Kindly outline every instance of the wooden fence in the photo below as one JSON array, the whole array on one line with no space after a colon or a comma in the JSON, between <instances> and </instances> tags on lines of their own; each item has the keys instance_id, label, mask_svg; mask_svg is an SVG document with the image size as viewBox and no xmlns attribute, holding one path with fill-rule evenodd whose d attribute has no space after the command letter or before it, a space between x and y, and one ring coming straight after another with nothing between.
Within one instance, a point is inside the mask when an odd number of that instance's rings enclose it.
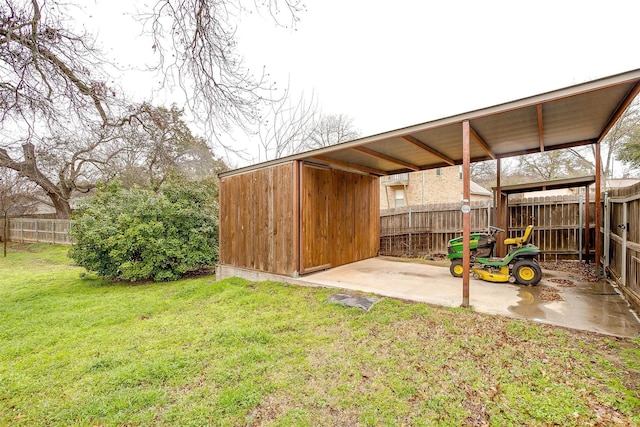
<instances>
[{"instance_id":1,"label":"wooden fence","mask_svg":"<svg viewBox=\"0 0 640 427\"><path fill-rule=\"evenodd\" d=\"M590 202L588 211L589 223L586 235L585 230L585 212L583 199L578 196L567 195L563 196L538 197L509 202L508 225L510 238L522 234L528 225L533 224L534 228L533 242L541 251L541 260L572 259L576 260L593 259L595 244L595 203ZM584 252L585 241L588 237L589 244L588 253Z\"/></svg>"},{"instance_id":2,"label":"wooden fence","mask_svg":"<svg viewBox=\"0 0 640 427\"><path fill-rule=\"evenodd\" d=\"M8 241L27 243L36 243L71 244L72 242L69 233L71 226L71 220L48 219L36 218L9 218L9 222ZM0 220L0 239L3 234L1 230L4 230L4 224L5 218Z\"/></svg>"},{"instance_id":3,"label":"wooden fence","mask_svg":"<svg viewBox=\"0 0 640 427\"><path fill-rule=\"evenodd\" d=\"M509 237L521 235L529 224L535 225L533 241L541 250L541 259L583 259L583 251L585 235L584 203L579 196L552 196L554 197L534 198L509 202ZM462 235L462 215L459 202L450 204L438 204L394 210L381 211L381 254L385 255L419 257L429 254L446 254L448 240ZM471 202L471 232L487 231L489 225L495 225L495 209L489 206L487 202ZM595 228L594 220L595 210L594 203L589 204L589 240L594 248ZM594 252L590 250L589 257Z\"/></svg>"},{"instance_id":4,"label":"wooden fence","mask_svg":"<svg viewBox=\"0 0 640 427\"><path fill-rule=\"evenodd\" d=\"M640 183L633 186L619 189L611 190L605 198L604 251L603 257L605 266L627 297L628 301L640 312Z\"/></svg>"},{"instance_id":5,"label":"wooden fence","mask_svg":"<svg viewBox=\"0 0 640 427\"><path fill-rule=\"evenodd\" d=\"M462 216L459 203L451 204L436 204L406 208L385 210L381 211L380 238L380 255L421 257L427 254L446 253L448 240L461 235L462 225ZM490 223L490 217L494 212L486 202L471 202L471 231L486 231Z\"/></svg>"}]
</instances>

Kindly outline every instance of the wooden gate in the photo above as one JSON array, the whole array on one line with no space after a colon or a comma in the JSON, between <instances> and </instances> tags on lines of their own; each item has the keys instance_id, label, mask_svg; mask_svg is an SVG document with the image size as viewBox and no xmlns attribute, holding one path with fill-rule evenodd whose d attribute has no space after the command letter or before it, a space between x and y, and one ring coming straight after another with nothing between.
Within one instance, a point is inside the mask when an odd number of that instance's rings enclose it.
<instances>
[{"instance_id":1,"label":"wooden gate","mask_svg":"<svg viewBox=\"0 0 640 427\"><path fill-rule=\"evenodd\" d=\"M640 311L640 183L633 186L611 190L607 198L604 231L604 258L605 266L616 281L619 287L636 310Z\"/></svg>"}]
</instances>

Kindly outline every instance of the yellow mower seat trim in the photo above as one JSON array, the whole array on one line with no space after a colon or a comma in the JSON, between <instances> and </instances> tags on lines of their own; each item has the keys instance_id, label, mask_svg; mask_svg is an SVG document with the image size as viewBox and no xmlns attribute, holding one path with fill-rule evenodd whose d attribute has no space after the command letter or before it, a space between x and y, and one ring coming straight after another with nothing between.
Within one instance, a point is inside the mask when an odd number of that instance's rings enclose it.
<instances>
[{"instance_id":1,"label":"yellow mower seat trim","mask_svg":"<svg viewBox=\"0 0 640 427\"><path fill-rule=\"evenodd\" d=\"M510 246L514 245L519 248L523 246L523 244L524 244L528 243L533 229L533 225L529 225L526 229L524 235L520 237L510 238L505 239L504 242L505 245Z\"/></svg>"}]
</instances>

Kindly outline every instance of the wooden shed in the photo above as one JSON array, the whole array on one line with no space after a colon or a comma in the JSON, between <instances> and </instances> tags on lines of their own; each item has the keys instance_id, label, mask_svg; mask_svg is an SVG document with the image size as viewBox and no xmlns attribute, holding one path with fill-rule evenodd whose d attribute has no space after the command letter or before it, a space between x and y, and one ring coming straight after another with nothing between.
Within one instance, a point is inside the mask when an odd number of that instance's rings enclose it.
<instances>
[{"instance_id":1,"label":"wooden shed","mask_svg":"<svg viewBox=\"0 0 640 427\"><path fill-rule=\"evenodd\" d=\"M223 276L238 274L238 270L244 270L290 276L308 273L341 265L376 256L379 249L379 185L377 177L333 168L306 161L294 160L240 173L229 172L220 176L220 267L224 272Z\"/></svg>"}]
</instances>

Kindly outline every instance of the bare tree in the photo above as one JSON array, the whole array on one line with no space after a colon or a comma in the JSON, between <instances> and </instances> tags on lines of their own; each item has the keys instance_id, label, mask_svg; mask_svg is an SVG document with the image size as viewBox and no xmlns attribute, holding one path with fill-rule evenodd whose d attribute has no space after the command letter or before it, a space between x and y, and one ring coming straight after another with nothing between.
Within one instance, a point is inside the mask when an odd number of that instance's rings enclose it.
<instances>
[{"instance_id":1,"label":"bare tree","mask_svg":"<svg viewBox=\"0 0 640 427\"><path fill-rule=\"evenodd\" d=\"M7 253L7 243L9 236L9 221L11 217L19 216L32 211L34 209L35 201L33 197L34 186L29 183L29 181L20 178L17 173L7 169L0 169L0 216L3 220L1 239L3 243L3 256L6 257Z\"/></svg>"},{"instance_id":2,"label":"bare tree","mask_svg":"<svg viewBox=\"0 0 640 427\"><path fill-rule=\"evenodd\" d=\"M78 151L75 147L68 147L59 143L65 140L55 135L68 135L106 126L112 119L112 108L119 104L114 90L108 87L105 69L107 63L95 46L91 36L73 29L70 20L76 5L53 0L49 3L41 0L5 0L0 8L0 104L2 111L0 118L0 166L14 170L41 187L50 198L60 217L67 217L70 212L68 196L77 182L77 173L72 160L65 174L49 175L43 165L48 159L38 159L43 152L52 157L54 151L45 149L46 141L55 141L56 156L74 157Z\"/></svg>"},{"instance_id":3,"label":"bare tree","mask_svg":"<svg viewBox=\"0 0 640 427\"><path fill-rule=\"evenodd\" d=\"M0 7L0 103L2 109L2 125L24 123L30 132L53 127L67 127L78 122L73 119L97 121L106 124L109 120L109 105L115 98L115 91L107 86L106 62L89 34L74 31L69 21L75 5L53 0L49 3L42 0L5 0Z\"/></svg>"},{"instance_id":4,"label":"bare tree","mask_svg":"<svg viewBox=\"0 0 640 427\"><path fill-rule=\"evenodd\" d=\"M258 129L258 135L260 143L260 159L266 160L283 157L301 151L308 136L313 132L318 114L317 102L313 94L310 101L306 101L303 93L295 104L291 101L288 88L283 97L270 105L264 120Z\"/></svg>"},{"instance_id":5,"label":"bare tree","mask_svg":"<svg viewBox=\"0 0 640 427\"><path fill-rule=\"evenodd\" d=\"M471 164L471 179L475 182L481 185L490 187L496 183L497 173L496 164L496 160L487 160L489 161L477 162Z\"/></svg>"},{"instance_id":6,"label":"bare tree","mask_svg":"<svg viewBox=\"0 0 640 427\"><path fill-rule=\"evenodd\" d=\"M632 168L640 168L640 99L638 96L635 101L630 105L621 118L607 135L604 141L617 148L614 153L617 159L625 163Z\"/></svg>"},{"instance_id":7,"label":"bare tree","mask_svg":"<svg viewBox=\"0 0 640 427\"><path fill-rule=\"evenodd\" d=\"M328 114L322 115L314 127L305 144L308 149L312 149L326 147L359 138L360 134L353 126L353 119L344 114Z\"/></svg>"},{"instance_id":8,"label":"bare tree","mask_svg":"<svg viewBox=\"0 0 640 427\"><path fill-rule=\"evenodd\" d=\"M153 39L153 48L158 54L159 60L155 68L164 76L164 84L179 87L184 93L189 110L207 126L209 131L227 130L231 124L246 128L257 120L262 106L267 99L273 83L269 82L265 73L255 77L246 67L237 51L237 43L235 37L236 27L235 23L239 16L247 11L241 0L155 0L147 11L140 15L145 31ZM252 3L259 13L265 11L281 26L285 21L290 25L295 26L304 7L300 0L265 0Z\"/></svg>"},{"instance_id":9,"label":"bare tree","mask_svg":"<svg viewBox=\"0 0 640 427\"><path fill-rule=\"evenodd\" d=\"M86 119L97 116L102 124L117 123L120 118L112 108L117 104L116 91L107 84L111 64L97 47L91 34L80 32L72 24L74 13L81 3L56 0L5 0L0 7L0 103L3 111L2 122L10 118L29 123L32 129L36 128L36 119L42 119L47 126L66 124L71 115ZM152 49L157 53L158 63L154 68L162 73L166 85L178 85L185 93L192 112L208 122L214 130L234 124L243 126L257 119L260 106L268 92L262 91L271 88L264 75L256 78L250 74L237 50L234 21L245 11L240 0L156 0L141 11L140 16L144 31L153 41ZM294 25L304 7L299 0L268 0L255 3L255 9L267 11L278 23L286 15Z\"/></svg>"},{"instance_id":10,"label":"bare tree","mask_svg":"<svg viewBox=\"0 0 640 427\"><path fill-rule=\"evenodd\" d=\"M136 107L130 120L118 127L99 127L83 133L63 134L39 140L37 146L29 142L22 145L23 155L18 161L13 159L0 149L0 162L40 187L48 198L42 201L54 207L58 218L68 218L71 213L70 201L72 196L88 192L94 188L97 182L119 177L131 185L136 184L157 189L171 172L189 178L202 178L224 168L224 163L214 155L204 139L194 136L182 118L183 111L174 106L170 108L156 107L144 103Z\"/></svg>"},{"instance_id":11,"label":"bare tree","mask_svg":"<svg viewBox=\"0 0 640 427\"><path fill-rule=\"evenodd\" d=\"M203 179L226 168L224 162L216 157L204 139L194 135L183 119L184 112L174 104L169 108L152 106L144 103L133 121L123 127L119 137L119 149L109 167L112 173L122 180L125 186L137 185L151 188L156 192L172 173L188 179Z\"/></svg>"},{"instance_id":12,"label":"bare tree","mask_svg":"<svg viewBox=\"0 0 640 427\"><path fill-rule=\"evenodd\" d=\"M70 134L61 134L46 138L31 138L36 144L29 141L22 144L22 156L10 156L6 150L0 148L0 165L17 172L23 177L29 180L40 188L47 197L43 201L56 209L56 217L61 219L68 218L71 213L70 199L73 193L85 193L94 188L96 181L104 177L104 173L109 171L109 166L116 153L120 150L118 135L112 128L99 128L92 131L81 132Z\"/></svg>"},{"instance_id":13,"label":"bare tree","mask_svg":"<svg viewBox=\"0 0 640 427\"><path fill-rule=\"evenodd\" d=\"M121 128L135 119L135 115L144 112L137 108L128 108L128 101L109 82L109 72L113 66L96 46L94 36L78 29L73 23L74 12L82 3L78 0L4 0L0 7L0 167L13 169L42 187L50 198L61 218L69 215L68 200L71 190L85 190L84 179L87 170L99 170L101 162L105 164L112 154L101 152L109 150L114 128ZM144 30L153 38L153 47L159 59L156 69L163 73L166 85L175 84L185 92L192 113L206 122L212 132L224 130L231 124L244 125L256 120L260 105L270 87L264 76L254 78L246 68L236 50L234 19L244 11L240 0L155 0L140 14ZM304 6L296 0L267 0L255 3L256 10L267 11L276 21L285 21L280 16L289 17L291 23L295 23ZM54 157L48 145L64 152L62 168L49 167L47 156Z\"/></svg>"},{"instance_id":14,"label":"bare tree","mask_svg":"<svg viewBox=\"0 0 640 427\"><path fill-rule=\"evenodd\" d=\"M310 134L304 142L305 149L313 149L325 147L337 144L343 142L353 140L359 137L360 133L354 128L353 119L343 114L330 114L326 115L321 115L312 130Z\"/></svg>"},{"instance_id":15,"label":"bare tree","mask_svg":"<svg viewBox=\"0 0 640 427\"><path fill-rule=\"evenodd\" d=\"M532 154L519 157L519 166L520 172L540 181L544 181L585 175L593 172L593 165L584 159L575 156L571 150L556 150L547 152Z\"/></svg>"},{"instance_id":16,"label":"bare tree","mask_svg":"<svg viewBox=\"0 0 640 427\"><path fill-rule=\"evenodd\" d=\"M312 94L311 101L307 102L303 93L295 104L291 101L289 88L287 89L283 97L269 106L269 110L264 114L265 118L259 127L258 134L260 145L260 158L266 160L282 157L304 151L320 148L355 139L359 136L359 132L353 128L353 120L344 114L323 114L319 112L317 102Z\"/></svg>"},{"instance_id":17,"label":"bare tree","mask_svg":"<svg viewBox=\"0 0 640 427\"><path fill-rule=\"evenodd\" d=\"M634 144L640 147L640 100L638 97L626 110L610 130L602 141L601 146L601 166L602 174L606 177L613 177L616 165L616 160L626 162L630 168L640 167L640 162L634 164L629 155L633 152ZM595 160L595 145L587 147L567 149L570 156L569 160L573 163L579 163L591 173L595 172L594 164Z\"/></svg>"}]
</instances>

